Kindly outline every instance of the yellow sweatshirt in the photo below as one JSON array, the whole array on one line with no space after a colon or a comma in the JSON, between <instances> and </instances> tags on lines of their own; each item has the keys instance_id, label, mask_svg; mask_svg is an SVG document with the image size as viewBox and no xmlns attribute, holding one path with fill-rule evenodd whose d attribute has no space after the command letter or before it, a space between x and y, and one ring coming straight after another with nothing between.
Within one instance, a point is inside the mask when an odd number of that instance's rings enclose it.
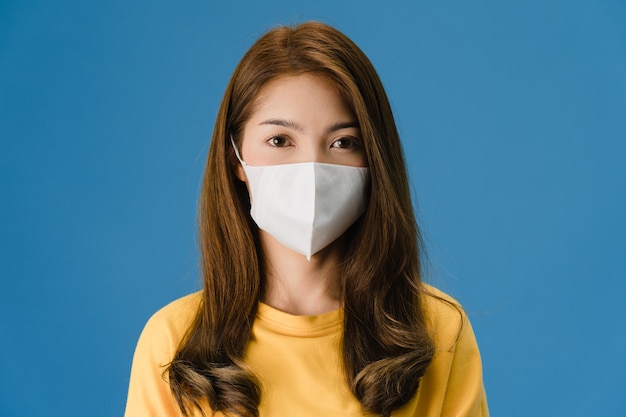
<instances>
[{"instance_id":1,"label":"yellow sweatshirt","mask_svg":"<svg viewBox=\"0 0 626 417\"><path fill-rule=\"evenodd\" d=\"M369 416L351 393L344 378L341 362L341 345L343 310L338 310L316 316L294 316L260 303L254 324L252 338L246 349L244 360L261 382L262 394L259 409L261 417L300 417ZM394 417L439 417L458 416L485 417L489 415L482 378L481 360L470 322L448 304L427 295L424 299L426 315L432 329L437 351L420 383L417 393L405 406L392 412ZM162 376L165 365L170 362L182 337L193 319L202 295L198 292L174 301L153 315L146 325L140 337L133 360L125 417L180 417L181 413L170 391L168 382ZM448 296L429 286L432 292L443 297ZM221 416L206 409L207 416Z\"/></svg>"}]
</instances>

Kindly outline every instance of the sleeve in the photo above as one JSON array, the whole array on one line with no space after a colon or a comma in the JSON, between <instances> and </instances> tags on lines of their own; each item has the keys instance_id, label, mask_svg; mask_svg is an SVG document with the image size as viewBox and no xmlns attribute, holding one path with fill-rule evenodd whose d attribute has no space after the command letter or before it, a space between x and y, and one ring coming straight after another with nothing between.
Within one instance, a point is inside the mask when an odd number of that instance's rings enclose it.
<instances>
[{"instance_id":1,"label":"sleeve","mask_svg":"<svg viewBox=\"0 0 626 417\"><path fill-rule=\"evenodd\" d=\"M172 337L172 332L164 321L159 318L158 313L148 321L142 332L135 350L132 364L127 401L125 413L125 417L181 417L178 406L172 394L164 373L167 364L171 361L176 345Z\"/></svg>"},{"instance_id":2,"label":"sleeve","mask_svg":"<svg viewBox=\"0 0 626 417\"><path fill-rule=\"evenodd\" d=\"M428 417L488 417L489 413L483 381L481 357L471 324L463 311L453 307L449 304L433 301L433 307L429 312L435 323L433 327L436 350L432 361L421 380L413 416ZM447 297L455 304L454 300Z\"/></svg>"},{"instance_id":3,"label":"sleeve","mask_svg":"<svg viewBox=\"0 0 626 417\"><path fill-rule=\"evenodd\" d=\"M441 417L450 416L489 417L486 395L483 383L482 368L482 363L478 347L472 327L466 316L464 315L462 328L458 339L451 352L450 367Z\"/></svg>"}]
</instances>

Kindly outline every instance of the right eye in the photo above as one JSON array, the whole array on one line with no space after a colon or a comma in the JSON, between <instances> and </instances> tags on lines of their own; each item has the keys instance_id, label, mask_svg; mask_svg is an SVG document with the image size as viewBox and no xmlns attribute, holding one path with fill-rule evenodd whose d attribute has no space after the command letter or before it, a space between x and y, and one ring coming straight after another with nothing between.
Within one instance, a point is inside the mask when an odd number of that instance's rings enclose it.
<instances>
[{"instance_id":1,"label":"right eye","mask_svg":"<svg viewBox=\"0 0 626 417\"><path fill-rule=\"evenodd\" d=\"M274 147L284 147L289 145L288 140L286 137L278 135L279 136L274 136L269 138L267 141L268 144Z\"/></svg>"}]
</instances>

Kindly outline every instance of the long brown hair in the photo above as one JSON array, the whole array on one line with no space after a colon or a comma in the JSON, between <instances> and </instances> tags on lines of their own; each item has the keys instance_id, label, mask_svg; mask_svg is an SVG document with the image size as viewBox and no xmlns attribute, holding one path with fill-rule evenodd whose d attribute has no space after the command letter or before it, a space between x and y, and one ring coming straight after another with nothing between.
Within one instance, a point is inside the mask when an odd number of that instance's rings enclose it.
<instances>
[{"instance_id":1,"label":"long brown hair","mask_svg":"<svg viewBox=\"0 0 626 417\"><path fill-rule=\"evenodd\" d=\"M279 27L263 35L249 50L236 68L227 88L217 116L209 152L199 206L200 244L204 285L202 302L194 322L179 347L167 371L172 391L183 413L188 415L206 399L212 410L240 416L257 416L261 392L258 381L242 360L255 318L259 296L263 289L264 266L256 227L248 213L250 204L246 187L234 175L233 167L236 162L230 138L239 144L244 124L254 111L255 100L262 87L278 76L311 72L327 76L334 82L352 108L359 122L371 176L369 201L365 214L347 233L349 242L343 264L341 288L344 311L343 360L347 382L355 396L368 411L385 416L406 403L416 392L420 378L433 357L434 347L427 330L420 303L424 293L421 280L421 238L414 217L403 154L391 109L381 82L368 58L350 39L332 27L316 22L307 22L294 27Z\"/></svg>"}]
</instances>

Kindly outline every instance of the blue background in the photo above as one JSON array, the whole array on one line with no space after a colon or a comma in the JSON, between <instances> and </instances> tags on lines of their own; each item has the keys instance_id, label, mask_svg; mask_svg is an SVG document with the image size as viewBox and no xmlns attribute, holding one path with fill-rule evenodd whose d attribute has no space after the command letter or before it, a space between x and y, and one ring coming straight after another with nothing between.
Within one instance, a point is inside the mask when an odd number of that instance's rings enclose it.
<instances>
[{"instance_id":1,"label":"blue background","mask_svg":"<svg viewBox=\"0 0 626 417\"><path fill-rule=\"evenodd\" d=\"M161 305L198 288L195 215L200 181L216 111L230 75L241 56L259 35L276 24L316 19L335 25L360 45L376 66L390 96L404 144L430 256L430 281L458 298L470 313L483 355L485 380L492 416L626 416L626 343L623 301L626 261L626 2L577 0L395 2L333 1L154 1L3 1L0 9L0 416L115 416L123 413L132 353L143 324Z\"/></svg>"}]
</instances>

